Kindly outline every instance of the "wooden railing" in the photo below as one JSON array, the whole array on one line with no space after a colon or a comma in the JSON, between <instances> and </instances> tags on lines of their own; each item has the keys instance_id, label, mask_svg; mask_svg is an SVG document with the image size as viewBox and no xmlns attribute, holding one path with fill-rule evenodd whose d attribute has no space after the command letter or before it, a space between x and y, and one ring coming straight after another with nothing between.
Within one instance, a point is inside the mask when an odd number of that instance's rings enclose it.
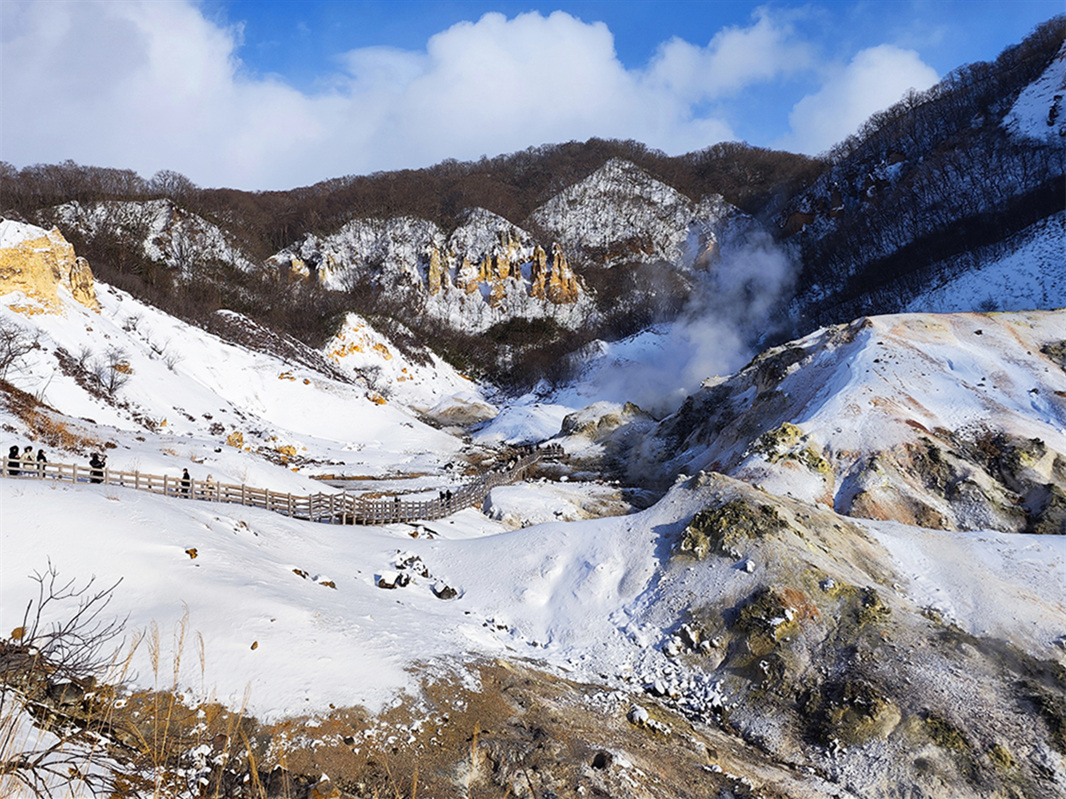
<instances>
[{"instance_id":1,"label":"wooden railing","mask_svg":"<svg viewBox=\"0 0 1066 799\"><path fill-rule=\"evenodd\" d=\"M294 518L326 523L376 525L398 522L428 521L445 517L466 507L481 507L491 488L517 481L531 467L543 458L561 456L564 450L558 445L546 445L524 455L502 470L485 474L477 480L441 497L430 500L406 500L400 497L389 499L367 499L344 492L297 495L248 486L170 476L147 474L72 464L51 463L5 458L0 463L0 476L26 479L55 480L74 483L97 484L130 488L181 499L198 500L258 507Z\"/></svg>"}]
</instances>

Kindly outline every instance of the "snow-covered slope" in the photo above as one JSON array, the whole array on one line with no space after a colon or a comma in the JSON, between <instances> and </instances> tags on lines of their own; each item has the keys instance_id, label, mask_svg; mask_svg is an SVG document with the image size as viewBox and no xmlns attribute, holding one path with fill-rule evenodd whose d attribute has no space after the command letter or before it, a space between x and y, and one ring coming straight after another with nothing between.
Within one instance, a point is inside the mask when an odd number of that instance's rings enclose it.
<instances>
[{"instance_id":1,"label":"snow-covered slope","mask_svg":"<svg viewBox=\"0 0 1066 799\"><path fill-rule=\"evenodd\" d=\"M0 319L25 339L38 342L6 376L14 386L61 413L75 427L88 419L98 432L90 437L112 442L110 467L158 473L188 465L197 480L211 473L216 479L256 484L278 490L316 491L318 484L262 459L294 461L308 468L321 463L332 473L380 474L393 469L409 471L436 467L458 451L462 442L419 421L401 402L385 402L368 384L358 365L348 366L351 382L260 350L229 343L201 329L185 324L115 288L97 283L98 313L70 300L57 313L16 292L0 298ZM415 383L404 397L427 407L449 407L449 388L462 389L462 404L469 404L471 389L455 384ZM28 421L8 411L3 414L10 435L26 435ZM51 451L51 460L82 459L88 453L79 447L66 452ZM407 364L396 349L396 368L416 370L415 364ZM395 447L407 454L397 462Z\"/></svg>"},{"instance_id":2,"label":"snow-covered slope","mask_svg":"<svg viewBox=\"0 0 1066 799\"><path fill-rule=\"evenodd\" d=\"M1066 134L1066 52L1065 42L1057 56L1042 75L1021 92L1003 121L1003 125L1012 135L1060 144Z\"/></svg>"},{"instance_id":3,"label":"snow-covered slope","mask_svg":"<svg viewBox=\"0 0 1066 799\"><path fill-rule=\"evenodd\" d=\"M819 774L848 780L857 796L885 796L882 781L919 780L908 756L886 755L883 747L910 752L927 713L983 738L992 732L1012 750L1026 742L1056 779L1063 778L1036 717L1017 713L1024 688L1017 664L1060 655L1054 641L1062 632L1063 537L989 535L930 538L920 530L887 523L854 524L827 511L776 500L720 476L682 482L651 510L628 517L539 525L509 533L472 511L426 526L416 539L410 527L356 529L296 522L262 511L166 499L122 489L3 480L0 487L5 575L44 569L46 556L64 579L95 575L103 586L119 580L110 610L128 615L128 629L151 631L131 662L134 685L170 684L179 629L188 643L176 688L191 702L210 695L268 721L309 715L307 745L332 745L332 735L314 729L337 708L360 706L374 713L404 703L416 709L411 733L429 720L418 715L422 685L458 679L479 692L478 663L514 661L604 686L615 695L600 735L617 725L624 729L661 705L683 712L696 736L728 714L731 729L758 736L763 751ZM739 507L772 509L784 527L749 537L737 533L727 549L697 560L683 550L694 515ZM799 686L830 703L843 679L862 686L891 710L871 728L804 712L786 698ZM5 578L0 596L0 626L16 626L32 582ZM979 635L1009 641L1016 654L1001 662L995 648L937 646L944 629L980 645ZM873 668L846 667L842 677L834 660L856 650L877 650ZM401 570L413 576L403 589L381 590L375 579ZM955 679L961 662L985 675L980 681ZM873 747L833 745L827 734L871 743ZM454 587L456 598L439 599L433 587ZM733 760L731 773L748 774L749 763ZM1034 769L1028 757L1019 759L1026 775ZM162 654L153 668L153 643ZM898 645L909 657L891 656ZM675 734L663 724L656 735Z\"/></svg>"},{"instance_id":4,"label":"snow-covered slope","mask_svg":"<svg viewBox=\"0 0 1066 799\"><path fill-rule=\"evenodd\" d=\"M632 465L638 472L656 462L673 472L713 468L755 483L772 492L826 504L854 515L905 520L931 527L1021 529L1063 532L1066 522L1066 372L1062 353L1066 336L1066 311L1003 314L909 315L874 317L819 332L761 355L732 379L695 394L644 443Z\"/></svg>"},{"instance_id":5,"label":"snow-covered slope","mask_svg":"<svg viewBox=\"0 0 1066 799\"><path fill-rule=\"evenodd\" d=\"M1052 309L1066 306L1066 211L1049 217L992 247L976 249L948 262L933 267L940 277L907 304L906 311L948 313L975 310L1015 311L1031 309Z\"/></svg>"},{"instance_id":6,"label":"snow-covered slope","mask_svg":"<svg viewBox=\"0 0 1066 799\"><path fill-rule=\"evenodd\" d=\"M347 314L339 332L324 346L324 354L346 372L370 385L377 393L444 422L463 424L490 419L498 412L487 400L481 387L455 370L452 366L428 349L421 351L424 360L417 361L404 357L402 351L357 314Z\"/></svg>"},{"instance_id":7,"label":"snow-covered slope","mask_svg":"<svg viewBox=\"0 0 1066 799\"><path fill-rule=\"evenodd\" d=\"M1044 226L1061 227L1066 151L1063 145L1063 99L1066 76L1066 28L1060 15L1039 27L1026 41L1005 51L994 63L975 64L949 73L939 84L872 117L861 133L836 147L831 163L819 177L785 203L777 218L781 234L796 251L804 266L792 310L818 324L839 323L860 315L937 308L954 288L961 289L951 310L980 310L990 307L1004 310L1063 307L1066 295L1058 278L1063 260L1061 238L1049 264L1054 274L1037 281L1043 259L1024 264L1019 279L1009 279L1002 265L1013 251L1032 250L1030 242ZM1048 296L1032 288L1035 281L1049 285ZM937 293L929 306L921 304L926 291Z\"/></svg>"}]
</instances>

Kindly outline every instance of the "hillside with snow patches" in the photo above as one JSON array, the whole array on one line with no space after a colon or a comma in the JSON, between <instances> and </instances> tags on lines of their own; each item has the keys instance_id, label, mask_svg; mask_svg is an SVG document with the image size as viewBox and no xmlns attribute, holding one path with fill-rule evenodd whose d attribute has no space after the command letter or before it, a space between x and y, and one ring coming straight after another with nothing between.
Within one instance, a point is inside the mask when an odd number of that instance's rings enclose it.
<instances>
[{"instance_id":1,"label":"hillside with snow patches","mask_svg":"<svg viewBox=\"0 0 1066 799\"><path fill-rule=\"evenodd\" d=\"M127 237L139 243L145 257L149 260L179 271L186 278L193 278L197 267L207 263L224 263L245 271L254 271L258 266L227 233L216 225L195 214L186 211L169 200L155 200L144 202L107 201L92 203L70 202L55 208L56 224L69 232L75 231L90 238L101 236Z\"/></svg>"},{"instance_id":2,"label":"hillside with snow patches","mask_svg":"<svg viewBox=\"0 0 1066 799\"><path fill-rule=\"evenodd\" d=\"M516 795L598 791L633 796L715 796L744 787L755 795L889 796L902 784L915 796L953 796L962 779L975 796L995 796L1019 784L1028 796L1054 796L1066 785L1061 706L1066 648L1066 318L1062 312L874 317L827 329L762 354L730 378L718 378L658 422L601 385L507 405L430 354L413 360L363 319L350 314L321 354L329 369L278 358L248 323L243 345L183 323L105 284L96 284L97 312L59 288L58 313L21 289L2 296L0 322L38 344L9 368L0 417L5 446L44 446L51 461L84 463L91 449L106 451L110 468L239 483L295 493L346 491L432 498L489 468L503 441L526 443L557 437L574 458L522 484L494 489L485 505L432 522L365 527L307 523L253 508L156 496L126 488L16 477L0 479L0 632L16 629L36 586L27 577L52 565L63 578L115 586L108 612L126 620L127 639L161 630L164 677L148 643L132 652L129 689L160 686L177 654L168 643L183 623L204 657L186 651L175 689L192 705L210 696L265 723L288 724L310 752L331 752L330 765L307 761L312 782L324 770L352 796L390 787L370 764L390 749L398 763L450 763L421 773L438 795L462 795L473 786ZM454 750L441 743L478 695L504 708L494 731L481 727L493 769L461 775L474 726L460 728ZM521 721L544 702L554 707L553 753L541 761ZM494 668L526 671L522 704L489 677ZM45 231L6 221L0 251L40 239ZM647 753L672 746L683 760L672 783ZM122 365L122 384L101 389L99 364ZM647 339L613 353L656 360ZM661 486L643 511L625 502L628 489L647 499L651 484ZM584 688L558 705L559 679ZM411 578L401 589L379 587L402 572ZM607 767L587 767L597 750L610 753ZM945 730L968 741L963 749L948 747ZM227 314L226 330L242 330L241 317Z\"/></svg>"},{"instance_id":3,"label":"hillside with snow patches","mask_svg":"<svg viewBox=\"0 0 1066 799\"><path fill-rule=\"evenodd\" d=\"M720 196L711 195L696 203L627 161L612 159L587 178L567 188L532 213L529 219L549 232L580 258L606 266L637 261L665 261L686 269L712 258L717 244L716 235L731 216L743 216Z\"/></svg>"}]
</instances>

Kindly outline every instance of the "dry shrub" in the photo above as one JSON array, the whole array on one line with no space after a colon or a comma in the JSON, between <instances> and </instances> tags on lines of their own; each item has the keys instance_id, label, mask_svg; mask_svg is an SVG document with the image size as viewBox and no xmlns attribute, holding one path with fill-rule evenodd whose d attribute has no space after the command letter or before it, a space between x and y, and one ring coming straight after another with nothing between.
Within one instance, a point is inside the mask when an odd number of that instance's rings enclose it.
<instances>
[{"instance_id":1,"label":"dry shrub","mask_svg":"<svg viewBox=\"0 0 1066 799\"><path fill-rule=\"evenodd\" d=\"M50 449L81 453L103 449L106 445L57 417L59 413L38 400L32 395L19 389L5 381L0 381L0 394L7 408L26 424L28 438Z\"/></svg>"},{"instance_id":2,"label":"dry shrub","mask_svg":"<svg viewBox=\"0 0 1066 799\"><path fill-rule=\"evenodd\" d=\"M63 421L53 418L49 413L37 411L30 414L29 418L25 419L31 438L45 445L51 449L72 452L81 454L106 448L106 444L98 439L85 435L80 431L73 429Z\"/></svg>"}]
</instances>

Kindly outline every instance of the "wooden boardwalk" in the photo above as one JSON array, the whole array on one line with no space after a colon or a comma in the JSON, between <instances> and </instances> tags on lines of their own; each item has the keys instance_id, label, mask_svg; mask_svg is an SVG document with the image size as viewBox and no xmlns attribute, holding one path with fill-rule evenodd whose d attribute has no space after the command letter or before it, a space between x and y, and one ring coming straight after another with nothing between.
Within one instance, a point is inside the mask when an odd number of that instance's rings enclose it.
<instances>
[{"instance_id":1,"label":"wooden boardwalk","mask_svg":"<svg viewBox=\"0 0 1066 799\"><path fill-rule=\"evenodd\" d=\"M407 523L440 519L468 507L481 507L491 488L516 482L534 465L542 459L560 457L564 453L560 445L546 445L518 458L505 470L487 473L474 482L462 486L448 497L429 500L367 499L344 492L297 495L248 486L192 479L186 482L180 477L105 469L95 470L88 466L74 464L42 463L4 458L0 467L0 476L18 479L56 480L78 484L98 484L130 488L181 499L206 501L258 507L294 518L324 523L374 525L401 522Z\"/></svg>"}]
</instances>

